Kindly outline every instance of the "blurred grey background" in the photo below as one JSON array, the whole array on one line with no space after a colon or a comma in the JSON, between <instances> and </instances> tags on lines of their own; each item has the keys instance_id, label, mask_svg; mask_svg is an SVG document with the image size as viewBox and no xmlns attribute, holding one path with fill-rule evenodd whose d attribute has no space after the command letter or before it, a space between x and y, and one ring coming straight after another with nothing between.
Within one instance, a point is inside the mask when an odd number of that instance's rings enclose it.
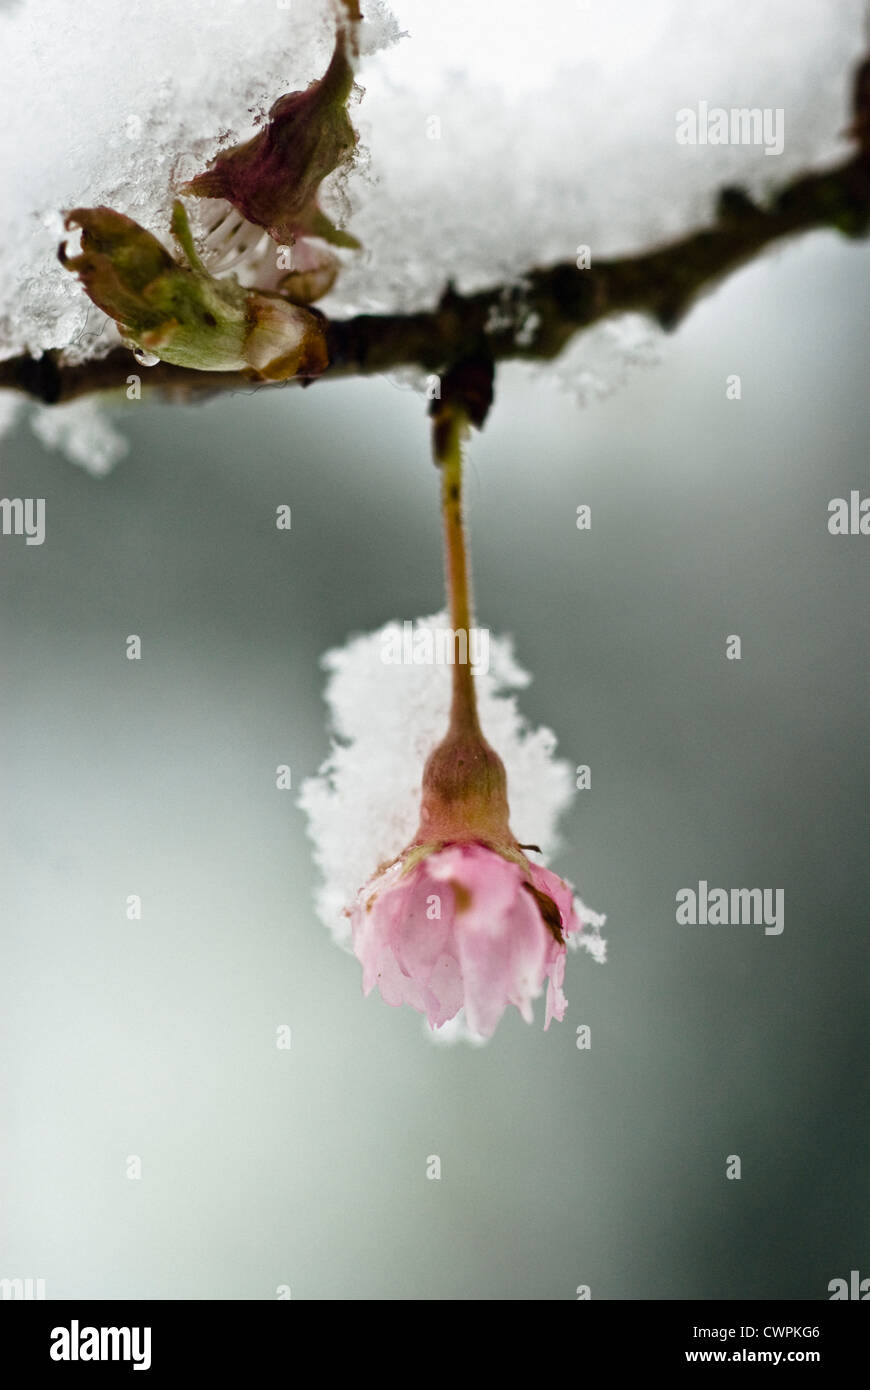
<instances>
[{"instance_id":1,"label":"blurred grey background","mask_svg":"<svg viewBox=\"0 0 870 1390\"><path fill-rule=\"evenodd\" d=\"M196 407L124 402L117 410L131 453L102 481L41 448L25 423L3 447L2 495L46 497L45 545L3 537L3 1200L0 1275L45 1277L48 1297L272 1299L282 1284L302 1299L574 1299L581 1283L598 1299L827 1298L830 1279L870 1273L868 1214L868 538L828 534L828 500L869 488L866 329L870 316L868 250L820 233L746 270L698 307L651 367L603 403L582 410L544 374L503 369L490 422L472 446L469 488L479 622L514 634L518 659L535 677L520 701L527 718L555 729L562 756L592 766L592 789L577 793L556 866L608 920L609 963L569 956L566 1020L545 1034L509 1011L488 1047L432 1047L415 1013L362 997L359 965L335 948L311 908L316 879L295 790L329 749L319 656L354 632L438 609L443 593L436 491L422 397L384 379L237 395ZM698 883L785 889L785 931L676 925L675 892ZM292 764L294 792L275 791L277 764ZM725 377L741 373L743 401L726 401ZM125 660L126 634L142 635L142 661ZM578 503L592 505L592 532L575 529ZM292 505L292 532L274 528L278 504ZM725 660L725 638L742 636L743 661ZM130 893L142 895L142 921L125 916ZM592 1049L577 1050L577 1025L590 1025ZM726 1180L726 1158L741 1157L742 1179ZM293 1029L289 1052L274 1045L280 1024ZM126 1178L127 1155L141 1157L141 1180ZM425 1178L430 1154L441 1157L441 1181Z\"/></svg>"}]
</instances>

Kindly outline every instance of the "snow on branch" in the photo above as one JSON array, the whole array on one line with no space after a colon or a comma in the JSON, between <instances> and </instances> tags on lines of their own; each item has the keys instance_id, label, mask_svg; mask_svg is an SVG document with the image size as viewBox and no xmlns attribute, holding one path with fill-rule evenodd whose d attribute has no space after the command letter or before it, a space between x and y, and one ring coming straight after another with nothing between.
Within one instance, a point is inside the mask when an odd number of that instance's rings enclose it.
<instances>
[{"instance_id":1,"label":"snow on branch","mask_svg":"<svg viewBox=\"0 0 870 1390\"><path fill-rule=\"evenodd\" d=\"M633 256L599 261L584 269L571 262L531 271L518 282L463 296L448 287L435 309L409 314L366 314L323 322L329 361L320 378L372 375L410 366L437 373L463 358L485 355L495 362L511 359L546 360L557 356L575 334L608 317L625 312L645 313L665 329L672 329L705 291L779 241L814 230L831 229L851 238L865 237L870 229L870 145L867 110L855 112L855 131L860 141L859 153L834 168L793 179L762 207L737 188L723 189L712 225L662 247ZM50 352L37 359L24 354L0 362L0 388L17 390L45 404L64 403L89 394L123 388L130 373L141 374L143 386L159 390L171 399L187 401L219 391L261 388L243 372L197 371L161 361L143 371L130 350L119 346L102 359L65 364L62 354ZM865 62L855 86L860 91L867 87Z\"/></svg>"}]
</instances>

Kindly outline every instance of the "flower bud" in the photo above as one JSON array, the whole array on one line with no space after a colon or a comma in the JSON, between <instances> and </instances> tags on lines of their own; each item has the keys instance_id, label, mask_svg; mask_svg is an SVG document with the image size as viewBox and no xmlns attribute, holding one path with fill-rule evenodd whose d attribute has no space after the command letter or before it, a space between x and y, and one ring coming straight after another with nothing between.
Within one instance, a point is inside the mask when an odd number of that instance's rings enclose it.
<instances>
[{"instance_id":1,"label":"flower bud","mask_svg":"<svg viewBox=\"0 0 870 1390\"><path fill-rule=\"evenodd\" d=\"M348 41L344 26L339 26L332 60L323 77L311 83L306 90L282 95L270 110L268 125L251 140L218 154L208 169L193 178L182 191L201 197L227 200L249 221L266 229L277 243L292 244L300 237L315 236L340 247L357 248L360 243L351 235L335 227L318 205L319 186L325 177L351 160L358 140L345 107L353 85L353 71L347 52Z\"/></svg>"},{"instance_id":2,"label":"flower bud","mask_svg":"<svg viewBox=\"0 0 870 1390\"><path fill-rule=\"evenodd\" d=\"M63 265L78 275L91 300L116 322L123 337L138 347L172 364L204 371L249 371L264 380L280 380L297 374L316 375L327 363L325 339L318 317L276 294L243 288L233 276L217 279L210 276L197 255L182 204L175 202L171 226L188 264L178 263L155 237L128 217L107 207L72 210L66 217L65 227L81 229L81 252L70 256L64 243L58 254Z\"/></svg>"}]
</instances>

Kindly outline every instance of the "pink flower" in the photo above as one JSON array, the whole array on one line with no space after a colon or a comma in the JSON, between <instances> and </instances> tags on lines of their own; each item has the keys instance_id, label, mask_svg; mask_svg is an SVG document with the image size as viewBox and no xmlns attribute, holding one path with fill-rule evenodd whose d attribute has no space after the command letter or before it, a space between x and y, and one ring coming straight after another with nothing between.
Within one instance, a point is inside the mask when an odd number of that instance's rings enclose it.
<instances>
[{"instance_id":1,"label":"pink flower","mask_svg":"<svg viewBox=\"0 0 870 1390\"><path fill-rule=\"evenodd\" d=\"M363 989L367 995L377 985L386 1004L407 1004L425 1014L432 1028L441 1027L463 1010L467 1027L478 1036L491 1037L508 1004L514 1004L528 1023L533 1021L532 1003L547 985L545 1030L553 1017L562 1020L567 1002L562 990L569 935L582 933L571 887L553 873L529 860L525 851L538 847L520 844L511 831L506 770L503 761L485 738L479 721L473 672L466 659L471 618L469 569L462 503L462 445L469 420L485 416L487 398L476 363L444 378L440 400L432 404L434 453L442 472L442 511L453 651L451 704L447 734L430 752L423 769L420 817L415 837L396 858L380 867L348 912L354 951L363 966Z\"/></svg>"},{"instance_id":2,"label":"pink flower","mask_svg":"<svg viewBox=\"0 0 870 1390\"><path fill-rule=\"evenodd\" d=\"M463 1009L469 1029L482 1036L491 1037L507 1005L514 1004L528 1023L533 1021L532 1004L547 983L545 1030L554 1017L561 1021L567 1004L562 988L566 957L565 934L581 931L570 887L555 874L535 864L524 866L475 841L448 845L416 860L413 850L375 876L359 896L350 916L354 950L363 967L363 989L367 996L376 985L387 1005L408 1004L426 1016L433 1029L441 1026Z\"/></svg>"}]
</instances>

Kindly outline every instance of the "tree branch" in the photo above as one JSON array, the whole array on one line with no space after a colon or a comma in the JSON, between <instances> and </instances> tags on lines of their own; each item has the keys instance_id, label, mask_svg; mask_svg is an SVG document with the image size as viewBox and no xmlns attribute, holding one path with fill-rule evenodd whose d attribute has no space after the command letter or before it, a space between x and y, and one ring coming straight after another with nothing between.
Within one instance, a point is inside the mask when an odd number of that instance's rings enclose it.
<instances>
[{"instance_id":1,"label":"tree branch","mask_svg":"<svg viewBox=\"0 0 870 1390\"><path fill-rule=\"evenodd\" d=\"M460 297L450 285L434 310L404 315L365 315L325 322L330 363L319 379L378 374L411 365L436 374L465 358L548 360L557 356L575 334L610 316L627 312L645 313L667 330L673 329L703 293L776 242L808 231L829 228L856 239L870 232L870 140L862 139L860 153L830 170L796 178L761 208L736 187L721 192L713 225L651 252L600 262L580 271L572 262L530 271L518 283ZM100 360L66 363L61 353L49 353L38 359L23 355L0 362L0 388L18 390L46 404L68 402L87 394L121 389L134 372L147 387L186 402L224 390L277 389L243 373L202 372L162 362L144 369L129 349L118 347Z\"/></svg>"}]
</instances>

